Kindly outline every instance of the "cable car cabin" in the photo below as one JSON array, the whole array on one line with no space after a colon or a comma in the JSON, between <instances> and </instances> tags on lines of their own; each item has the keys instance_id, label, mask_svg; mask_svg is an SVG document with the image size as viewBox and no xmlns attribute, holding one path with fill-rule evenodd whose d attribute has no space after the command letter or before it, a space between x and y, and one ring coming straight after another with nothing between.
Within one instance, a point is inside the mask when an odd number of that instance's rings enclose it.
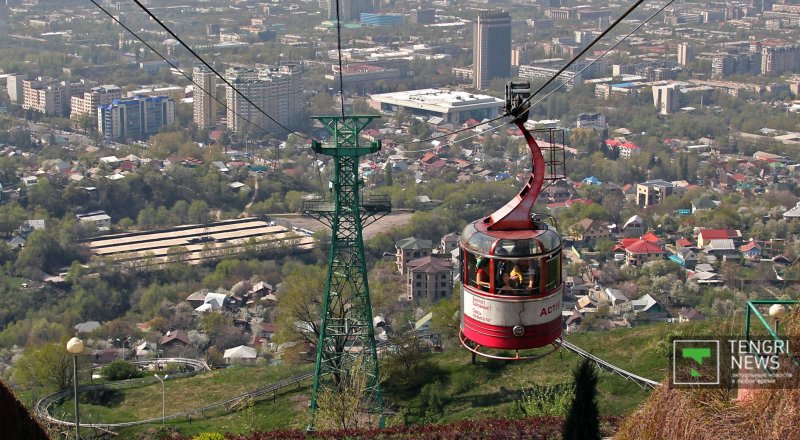
<instances>
[{"instance_id":1,"label":"cable car cabin","mask_svg":"<svg viewBox=\"0 0 800 440\"><path fill-rule=\"evenodd\" d=\"M561 241L558 233L542 224L543 229L512 231L479 231L480 221L467 225L460 240L463 315L461 324L463 337L482 347L505 350L521 350L541 347L554 343L561 335L562 326L561 305L562 298Z\"/></svg>"},{"instance_id":2,"label":"cable car cabin","mask_svg":"<svg viewBox=\"0 0 800 440\"><path fill-rule=\"evenodd\" d=\"M555 349L559 347L562 328L562 244L558 233L541 220L541 216L531 212L545 180L558 180L565 175L563 156L557 161L557 144L551 139L548 149L550 156L545 160L542 150L524 124L527 119L531 94L529 82L510 82L506 88L506 115L511 116L524 137L531 153L532 170L528 182L512 200L489 216L469 224L463 231L459 242L461 263L462 295L461 344L475 354L493 358L515 360L538 358L546 354L537 354L531 350L550 345ZM516 350L513 356L506 355L503 350Z\"/></svg>"}]
</instances>

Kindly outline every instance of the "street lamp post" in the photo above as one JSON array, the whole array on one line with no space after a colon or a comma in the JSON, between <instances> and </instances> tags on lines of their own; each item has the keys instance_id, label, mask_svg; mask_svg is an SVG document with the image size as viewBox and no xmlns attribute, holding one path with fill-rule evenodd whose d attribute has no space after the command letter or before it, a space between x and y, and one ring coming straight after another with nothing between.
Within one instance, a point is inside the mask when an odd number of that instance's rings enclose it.
<instances>
[{"instance_id":1,"label":"street lamp post","mask_svg":"<svg viewBox=\"0 0 800 440\"><path fill-rule=\"evenodd\" d=\"M80 440L80 424L78 395L77 360L78 355L82 354L84 347L82 340L77 337L73 337L67 342L66 349L73 357L73 375L74 397L74 404L76 440Z\"/></svg>"},{"instance_id":2,"label":"street lamp post","mask_svg":"<svg viewBox=\"0 0 800 440\"><path fill-rule=\"evenodd\" d=\"M770 316L775 322L775 332L777 336L779 329L779 323L782 318L786 315L786 309L784 305L780 304L775 304L770 307L768 312Z\"/></svg>"},{"instance_id":3,"label":"street lamp post","mask_svg":"<svg viewBox=\"0 0 800 440\"><path fill-rule=\"evenodd\" d=\"M162 380L162 378L156 374L154 374L154 377L158 379L161 383L162 387L162 426L164 425L165 417L165 393L164 382L169 376L170 375L165 375Z\"/></svg>"}]
</instances>

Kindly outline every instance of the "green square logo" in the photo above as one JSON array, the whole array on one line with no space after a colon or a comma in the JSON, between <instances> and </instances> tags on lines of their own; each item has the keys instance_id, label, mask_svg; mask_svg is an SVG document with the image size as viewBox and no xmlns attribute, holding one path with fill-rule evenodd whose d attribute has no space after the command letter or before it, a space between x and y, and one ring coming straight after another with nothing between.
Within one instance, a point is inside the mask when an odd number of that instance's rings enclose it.
<instances>
[{"instance_id":1,"label":"green square logo","mask_svg":"<svg viewBox=\"0 0 800 440\"><path fill-rule=\"evenodd\" d=\"M707 386L720 384L720 340L677 340L673 340L672 372L671 385L681 386L702 385Z\"/></svg>"}]
</instances>

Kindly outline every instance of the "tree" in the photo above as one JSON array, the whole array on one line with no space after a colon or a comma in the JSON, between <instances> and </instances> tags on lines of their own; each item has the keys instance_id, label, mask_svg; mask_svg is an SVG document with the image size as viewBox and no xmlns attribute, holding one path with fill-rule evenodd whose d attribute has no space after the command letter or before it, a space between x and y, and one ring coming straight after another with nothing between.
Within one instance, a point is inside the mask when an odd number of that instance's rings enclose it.
<instances>
[{"instance_id":1,"label":"tree","mask_svg":"<svg viewBox=\"0 0 800 440\"><path fill-rule=\"evenodd\" d=\"M123 380L140 377L143 375L137 366L129 362L122 360L115 360L103 367L100 372L106 378L111 381Z\"/></svg>"},{"instance_id":2,"label":"tree","mask_svg":"<svg viewBox=\"0 0 800 440\"><path fill-rule=\"evenodd\" d=\"M319 333L319 323L321 312L321 300L325 287L325 271L315 266L308 266L293 262L285 264L283 271L285 275L283 283L284 290L278 298L278 325L276 337L280 341L303 341L313 344L318 343Z\"/></svg>"},{"instance_id":3,"label":"tree","mask_svg":"<svg viewBox=\"0 0 800 440\"><path fill-rule=\"evenodd\" d=\"M363 357L358 357L355 362L343 375L343 379L339 381L338 390L322 389L317 398L317 409L315 415L316 426L321 429L357 429L364 426L364 415L368 413L374 403L363 398L368 386L368 380L363 363Z\"/></svg>"},{"instance_id":4,"label":"tree","mask_svg":"<svg viewBox=\"0 0 800 440\"><path fill-rule=\"evenodd\" d=\"M26 384L31 383L60 390L69 387L72 382L72 363L64 345L59 343L51 343L26 349L14 367L14 378L20 383Z\"/></svg>"},{"instance_id":5,"label":"tree","mask_svg":"<svg viewBox=\"0 0 800 440\"><path fill-rule=\"evenodd\" d=\"M433 306L431 310L433 314L431 320L431 325L432 331L438 334L444 339L451 339L457 337L460 327L460 318L459 314L460 308L460 295L455 295L442 299Z\"/></svg>"},{"instance_id":6,"label":"tree","mask_svg":"<svg viewBox=\"0 0 800 440\"><path fill-rule=\"evenodd\" d=\"M9 203L0 206L0 234L8 236L20 226L26 217L25 210L16 203Z\"/></svg>"},{"instance_id":7,"label":"tree","mask_svg":"<svg viewBox=\"0 0 800 440\"><path fill-rule=\"evenodd\" d=\"M568 414L563 425L562 434L564 440L600 440L599 412L597 406L597 383L598 379L596 369L590 360L584 358L573 372L575 394Z\"/></svg>"}]
</instances>

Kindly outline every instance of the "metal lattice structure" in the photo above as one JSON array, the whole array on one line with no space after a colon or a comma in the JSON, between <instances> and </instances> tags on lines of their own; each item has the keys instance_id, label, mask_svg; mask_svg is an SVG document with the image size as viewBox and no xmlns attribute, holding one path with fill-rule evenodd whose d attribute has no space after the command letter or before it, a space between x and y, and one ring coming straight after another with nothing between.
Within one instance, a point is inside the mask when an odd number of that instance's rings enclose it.
<instances>
[{"instance_id":1,"label":"metal lattice structure","mask_svg":"<svg viewBox=\"0 0 800 440\"><path fill-rule=\"evenodd\" d=\"M380 386L378 361L376 349L362 233L364 226L391 212L391 205L388 196L365 196L362 192L363 183L358 175L359 157L377 152L381 146L379 140L367 146L359 146L358 134L371 120L380 117L375 115L349 116L315 116L332 134L330 141L324 144L313 140L312 147L315 152L333 157L335 166L331 182L332 201L307 201L303 206L304 214L315 218L331 227L331 245L328 258L328 271L322 305L321 322L311 403L312 420L309 429L313 429L320 394L327 391L337 393L343 392L354 375L362 375L365 385L362 402L366 403L370 413L380 415L380 421L383 426L383 405Z\"/></svg>"}]
</instances>

